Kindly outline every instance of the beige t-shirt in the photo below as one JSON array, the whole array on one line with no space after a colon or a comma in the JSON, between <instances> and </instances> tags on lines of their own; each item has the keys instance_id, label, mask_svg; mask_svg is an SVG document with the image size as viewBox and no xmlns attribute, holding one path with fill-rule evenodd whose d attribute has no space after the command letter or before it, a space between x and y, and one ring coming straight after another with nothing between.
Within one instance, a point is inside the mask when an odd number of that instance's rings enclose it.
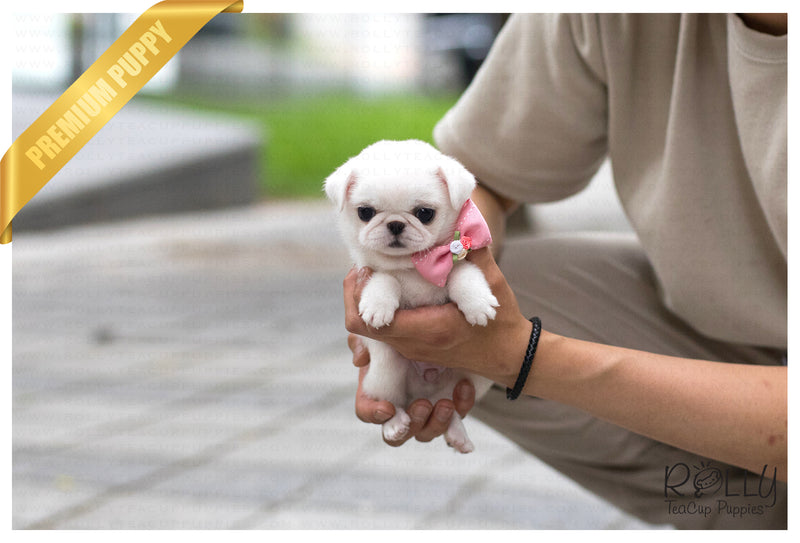
<instances>
[{"instance_id":1,"label":"beige t-shirt","mask_svg":"<svg viewBox=\"0 0 800 543\"><path fill-rule=\"evenodd\" d=\"M746 27L736 15L694 14L587 15L513 15L499 36L489 57L456 106L438 124L433 134L440 149L460 160L481 182L507 197L526 202L543 202L564 198L584 188L606 156L610 157L619 198L654 268L665 305L706 336L732 342L786 348L787 336L787 38L764 35Z\"/></svg>"}]
</instances>

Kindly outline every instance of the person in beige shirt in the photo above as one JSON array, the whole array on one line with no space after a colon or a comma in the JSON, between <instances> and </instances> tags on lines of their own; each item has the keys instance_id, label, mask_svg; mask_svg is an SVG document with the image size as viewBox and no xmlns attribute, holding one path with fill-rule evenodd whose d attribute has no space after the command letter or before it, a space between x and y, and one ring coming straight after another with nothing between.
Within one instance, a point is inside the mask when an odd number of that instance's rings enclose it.
<instances>
[{"instance_id":1,"label":"person in beige shirt","mask_svg":"<svg viewBox=\"0 0 800 543\"><path fill-rule=\"evenodd\" d=\"M787 18L785 14L512 15L472 84L433 131L438 148L462 162L480 181L473 198L488 221L495 241L491 250L473 251L468 258L482 268L501 304L497 318L485 328L468 326L453 304L398 312L393 325L377 330L366 327L357 314L357 301L369 270L352 271L345 280L346 327L362 377L369 362L358 335L385 340L410 359L466 369L493 379L498 385L473 408L472 388L462 382L452 400L411 405L412 429L397 445L412 437L425 442L441 434L453 412L470 412L555 468L625 510L649 522L685 528L785 528L787 460ZM616 189L635 234L565 234L505 240L505 218L520 202L535 203L561 199L582 190L607 157L612 166ZM533 314L541 317L543 331L519 400L507 401L504 387L514 387L528 345ZM395 411L391 404L370 400L358 391L357 414L362 420L380 424Z\"/></svg>"}]
</instances>

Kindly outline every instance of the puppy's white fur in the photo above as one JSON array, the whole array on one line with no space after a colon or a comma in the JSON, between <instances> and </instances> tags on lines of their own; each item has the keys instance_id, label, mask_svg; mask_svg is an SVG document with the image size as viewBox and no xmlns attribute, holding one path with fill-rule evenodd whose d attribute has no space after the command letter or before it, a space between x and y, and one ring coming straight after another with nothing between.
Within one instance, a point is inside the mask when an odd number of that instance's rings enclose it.
<instances>
[{"instance_id":1,"label":"puppy's white fur","mask_svg":"<svg viewBox=\"0 0 800 543\"><path fill-rule=\"evenodd\" d=\"M495 317L498 303L480 269L468 261L457 262L443 288L426 281L416 270L410 257L414 253L452 241L458 214L476 185L475 178L458 162L421 141L403 141L381 141L370 146L349 160L325 180L325 192L339 210L339 227L356 266L373 268L374 273L362 293L359 311L365 323L376 328L391 324L396 309L443 304L452 299L471 324L485 325ZM443 398L452 398L454 386L466 376L475 384L478 399L488 390L492 382L482 377L454 370L441 370L436 379L425 379L423 372L415 369L416 365L385 344L364 338L372 362L362 385L363 391L372 398L391 401L397 410L395 416L383 425L383 435L390 441L402 438L409 430L410 419L404 408L415 398L427 398L433 403ZM448 444L463 454L474 449L459 416L454 415L444 437ZM433 220L428 220L426 209L434 211Z\"/></svg>"}]
</instances>

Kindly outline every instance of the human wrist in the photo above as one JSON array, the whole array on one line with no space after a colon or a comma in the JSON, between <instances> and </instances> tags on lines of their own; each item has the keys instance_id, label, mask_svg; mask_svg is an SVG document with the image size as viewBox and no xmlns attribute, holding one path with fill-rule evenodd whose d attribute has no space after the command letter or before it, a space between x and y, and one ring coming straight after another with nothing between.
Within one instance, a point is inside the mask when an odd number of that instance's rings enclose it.
<instances>
[{"instance_id":1,"label":"human wrist","mask_svg":"<svg viewBox=\"0 0 800 543\"><path fill-rule=\"evenodd\" d=\"M512 325L508 327L509 334L503 344L506 348L501 352L495 352L495 363L491 369L491 374L487 372L484 376L498 384L507 387L514 387L525 357L533 325L528 319L521 315Z\"/></svg>"},{"instance_id":2,"label":"human wrist","mask_svg":"<svg viewBox=\"0 0 800 543\"><path fill-rule=\"evenodd\" d=\"M543 397L549 396L547 391L558 384L553 379L554 374L557 374L558 369L558 365L552 362L558 358L557 352L565 338L542 328L538 339L538 343L534 360L524 387L521 394L530 396ZM556 367L556 373L553 372Z\"/></svg>"},{"instance_id":3,"label":"human wrist","mask_svg":"<svg viewBox=\"0 0 800 543\"><path fill-rule=\"evenodd\" d=\"M560 379L558 375L561 366L553 362L558 359L558 351L568 339L541 328L539 334L535 353L522 390L521 395L541 397L548 397L555 387L559 386ZM496 367L496 375L486 375L500 385L513 389L520 374L532 335L533 325L531 321L525 320L515 327L514 338L510 343L514 345L508 352L503 364Z\"/></svg>"},{"instance_id":4,"label":"human wrist","mask_svg":"<svg viewBox=\"0 0 800 543\"><path fill-rule=\"evenodd\" d=\"M525 354L520 370L513 386L506 389L506 395L508 400L516 400L521 394L525 386L532 367L542 329L542 324L539 317L534 317L530 319L532 324L532 328Z\"/></svg>"}]
</instances>

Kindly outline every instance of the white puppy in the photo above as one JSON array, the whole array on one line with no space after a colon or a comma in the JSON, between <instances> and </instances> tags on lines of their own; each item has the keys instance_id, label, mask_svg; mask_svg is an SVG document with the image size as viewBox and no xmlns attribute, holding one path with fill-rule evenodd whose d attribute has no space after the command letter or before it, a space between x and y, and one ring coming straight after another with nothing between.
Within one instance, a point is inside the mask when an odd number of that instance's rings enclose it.
<instances>
[{"instance_id":1,"label":"white puppy","mask_svg":"<svg viewBox=\"0 0 800 543\"><path fill-rule=\"evenodd\" d=\"M454 302L470 324L484 326L495 317L498 303L480 269L463 258L474 239L481 238L483 246L491 241L482 218L469 199L476 184L475 178L460 163L421 141L381 141L370 146L349 160L325 180L325 192L338 209L340 229L356 266L373 268L374 273L362 292L359 311L365 323L376 328L390 324L397 309ZM386 344L364 338L371 360L369 371L363 382L363 391L372 398L391 401L397 413L383 425L383 435L390 441L402 438L409 430L410 419L404 408L414 399L427 398L433 403L443 398L452 398L455 385L466 376L473 380L478 398L488 390L492 382L480 376L408 360ZM445 433L446 443L460 452L467 453L475 449L457 413Z\"/></svg>"}]
</instances>

